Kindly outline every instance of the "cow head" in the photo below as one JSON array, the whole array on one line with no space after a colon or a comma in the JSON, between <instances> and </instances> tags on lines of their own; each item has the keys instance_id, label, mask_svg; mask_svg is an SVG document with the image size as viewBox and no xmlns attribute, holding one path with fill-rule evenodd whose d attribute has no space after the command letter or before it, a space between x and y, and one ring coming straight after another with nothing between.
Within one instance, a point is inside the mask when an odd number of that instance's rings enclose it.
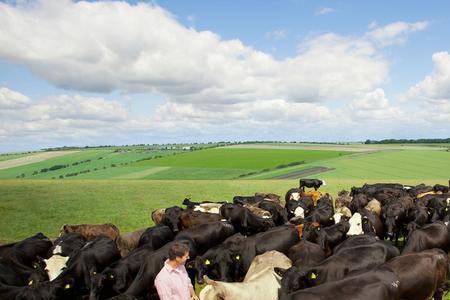
<instances>
[{"instance_id":1,"label":"cow head","mask_svg":"<svg viewBox=\"0 0 450 300\"><path fill-rule=\"evenodd\" d=\"M180 217L183 210L183 209L177 206L172 207L168 208L165 210L165 214L163 218L162 223L166 225L175 233L179 232L181 228L181 224Z\"/></svg>"},{"instance_id":2,"label":"cow head","mask_svg":"<svg viewBox=\"0 0 450 300\"><path fill-rule=\"evenodd\" d=\"M348 236L353 235L359 235L364 234L364 232L362 226L362 217L360 213L355 213L349 220L350 228L347 233Z\"/></svg>"},{"instance_id":3,"label":"cow head","mask_svg":"<svg viewBox=\"0 0 450 300\"><path fill-rule=\"evenodd\" d=\"M298 290L306 288L311 286L311 280L315 280L315 276L314 276L312 271L302 270L295 267L292 267L288 269L279 268L278 266L274 268L275 273L282 277L280 291L280 295L284 295L292 293ZM308 276L312 277L312 279L309 279Z\"/></svg>"}]
</instances>

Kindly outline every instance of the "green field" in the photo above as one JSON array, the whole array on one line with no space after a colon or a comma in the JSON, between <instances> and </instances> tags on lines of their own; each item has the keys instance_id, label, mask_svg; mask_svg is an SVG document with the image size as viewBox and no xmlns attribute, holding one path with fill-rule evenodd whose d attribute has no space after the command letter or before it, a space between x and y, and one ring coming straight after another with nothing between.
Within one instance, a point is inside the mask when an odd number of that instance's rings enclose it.
<instances>
[{"instance_id":1,"label":"green field","mask_svg":"<svg viewBox=\"0 0 450 300\"><path fill-rule=\"evenodd\" d=\"M152 209L180 205L184 197L190 197L194 200L230 201L234 195L252 195L256 192L272 192L284 196L289 188L298 186L298 180L204 180L200 181L182 180L88 180L0 180L0 215L0 243L15 241L40 232L54 238L63 224L96 223L111 222L117 225L123 233L152 225L150 214ZM330 179L322 190L336 196L338 191L349 188L353 185L363 185L366 180L344 179ZM401 180L405 184L417 184L421 182L410 180ZM446 183L442 181L424 180L426 184ZM377 178L373 182L388 182L383 178Z\"/></svg>"}]
</instances>

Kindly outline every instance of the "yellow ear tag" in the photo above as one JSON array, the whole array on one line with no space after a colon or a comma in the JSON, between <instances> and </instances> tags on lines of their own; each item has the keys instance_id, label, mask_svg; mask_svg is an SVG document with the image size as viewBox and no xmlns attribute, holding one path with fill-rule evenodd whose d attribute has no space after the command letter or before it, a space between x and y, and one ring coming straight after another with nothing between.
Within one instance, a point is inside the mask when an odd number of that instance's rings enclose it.
<instances>
[{"instance_id":1,"label":"yellow ear tag","mask_svg":"<svg viewBox=\"0 0 450 300\"><path fill-rule=\"evenodd\" d=\"M445 211L448 211L448 208L445 208Z\"/></svg>"},{"instance_id":2,"label":"yellow ear tag","mask_svg":"<svg viewBox=\"0 0 450 300\"><path fill-rule=\"evenodd\" d=\"M205 260L204 264L206 265L210 265L212 263L208 260L209 259Z\"/></svg>"},{"instance_id":3,"label":"yellow ear tag","mask_svg":"<svg viewBox=\"0 0 450 300\"><path fill-rule=\"evenodd\" d=\"M95 271L91 274L96 275L97 273Z\"/></svg>"},{"instance_id":4,"label":"yellow ear tag","mask_svg":"<svg viewBox=\"0 0 450 300\"><path fill-rule=\"evenodd\" d=\"M33 284L33 280L30 280L28 283L29 287L30 286Z\"/></svg>"},{"instance_id":5,"label":"yellow ear tag","mask_svg":"<svg viewBox=\"0 0 450 300\"><path fill-rule=\"evenodd\" d=\"M235 259L236 257L236 260L240 260L240 255L236 255Z\"/></svg>"},{"instance_id":6,"label":"yellow ear tag","mask_svg":"<svg viewBox=\"0 0 450 300\"><path fill-rule=\"evenodd\" d=\"M311 274L311 279L316 279L317 277L318 276L314 273Z\"/></svg>"},{"instance_id":7,"label":"yellow ear tag","mask_svg":"<svg viewBox=\"0 0 450 300\"><path fill-rule=\"evenodd\" d=\"M114 275L111 274L110 277L112 280L114 277Z\"/></svg>"},{"instance_id":8,"label":"yellow ear tag","mask_svg":"<svg viewBox=\"0 0 450 300\"><path fill-rule=\"evenodd\" d=\"M70 284L66 284L65 287L65 289L69 289L71 287Z\"/></svg>"}]
</instances>

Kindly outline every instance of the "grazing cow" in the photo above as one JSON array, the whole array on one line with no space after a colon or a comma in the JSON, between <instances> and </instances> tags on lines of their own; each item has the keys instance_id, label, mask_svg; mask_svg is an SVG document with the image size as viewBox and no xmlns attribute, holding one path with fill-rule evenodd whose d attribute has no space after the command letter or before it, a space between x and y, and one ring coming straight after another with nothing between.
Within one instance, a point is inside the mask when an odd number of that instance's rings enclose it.
<instances>
[{"instance_id":1,"label":"grazing cow","mask_svg":"<svg viewBox=\"0 0 450 300\"><path fill-rule=\"evenodd\" d=\"M163 221L165 213L165 209L163 208L158 208L160 209L155 209L151 214L151 218L155 225L161 224Z\"/></svg>"},{"instance_id":2,"label":"grazing cow","mask_svg":"<svg viewBox=\"0 0 450 300\"><path fill-rule=\"evenodd\" d=\"M450 250L450 242L449 233L447 227L444 223L440 222L435 223L427 224L421 228L417 229L411 233L405 246L403 250L402 254L405 254L413 252L419 252L428 249L435 248L439 248L447 252Z\"/></svg>"},{"instance_id":3,"label":"grazing cow","mask_svg":"<svg viewBox=\"0 0 450 300\"><path fill-rule=\"evenodd\" d=\"M399 280L395 273L387 268L379 267L373 270L357 272L356 274L347 276L341 280L328 282L317 286L297 291L290 294L281 296L279 300L359 300L363 299L378 300L398 300L399 288Z\"/></svg>"},{"instance_id":4,"label":"grazing cow","mask_svg":"<svg viewBox=\"0 0 450 300\"><path fill-rule=\"evenodd\" d=\"M186 210L181 213L180 220L181 225L183 230L188 229L192 227L197 225L204 224L219 222L222 218L221 215L213 213L206 213L198 211Z\"/></svg>"},{"instance_id":5,"label":"grazing cow","mask_svg":"<svg viewBox=\"0 0 450 300\"><path fill-rule=\"evenodd\" d=\"M200 293L200 300L207 300L226 299L231 300L250 300L254 299L271 300L278 300L278 290L280 286L278 275L274 271L274 267L287 268L291 266L291 261L282 253L275 251L270 251L260 255L256 256L253 261L243 282L242 283L238 282L232 283L216 281L205 278L207 285Z\"/></svg>"},{"instance_id":6,"label":"grazing cow","mask_svg":"<svg viewBox=\"0 0 450 300\"><path fill-rule=\"evenodd\" d=\"M150 248L154 250L160 248L167 243L173 240L174 236L173 232L168 226L161 224L153 227L147 228L140 238L138 243L138 247L145 245L150 245Z\"/></svg>"},{"instance_id":7,"label":"grazing cow","mask_svg":"<svg viewBox=\"0 0 450 300\"><path fill-rule=\"evenodd\" d=\"M122 257L124 257L128 255L131 251L138 247L139 241L141 236L144 232L147 229L143 228L145 229L141 229L121 235L117 238L116 243Z\"/></svg>"},{"instance_id":8,"label":"grazing cow","mask_svg":"<svg viewBox=\"0 0 450 300\"><path fill-rule=\"evenodd\" d=\"M79 233L74 233L76 232L72 233L68 233L63 235L55 240L53 249L53 254L58 254L58 253L63 256L70 256L74 253L80 249L87 243L87 239L82 235Z\"/></svg>"},{"instance_id":9,"label":"grazing cow","mask_svg":"<svg viewBox=\"0 0 450 300\"><path fill-rule=\"evenodd\" d=\"M164 216L162 220L162 223L170 228L174 234L178 233L182 228L181 226L181 222L180 218L183 211L183 209L177 206L172 206L174 207L167 208L165 211Z\"/></svg>"},{"instance_id":10,"label":"grazing cow","mask_svg":"<svg viewBox=\"0 0 450 300\"><path fill-rule=\"evenodd\" d=\"M286 271L280 270L275 270L280 273L284 273L282 280L282 294L288 294L296 290L322 284L329 281L339 280L351 272L373 267L380 265L395 256L392 255L398 254L398 250L394 251L382 244L376 243L372 244L349 248L342 249L315 266L298 269L293 267ZM392 244L391 247L395 248Z\"/></svg>"},{"instance_id":11,"label":"grazing cow","mask_svg":"<svg viewBox=\"0 0 450 300\"><path fill-rule=\"evenodd\" d=\"M266 219L259 217L251 213L248 209L236 204L224 204L220 210L221 216L232 224L238 232L240 232L245 235L248 235L267 230L268 228L276 226L271 218Z\"/></svg>"},{"instance_id":12,"label":"grazing cow","mask_svg":"<svg viewBox=\"0 0 450 300\"><path fill-rule=\"evenodd\" d=\"M449 264L449 259L446 252L439 249L433 249L415 253L403 254L400 256L393 258L383 265L390 269L398 276L399 284L400 300L412 300L435 299L442 299L443 293L448 290Z\"/></svg>"},{"instance_id":13,"label":"grazing cow","mask_svg":"<svg viewBox=\"0 0 450 300\"><path fill-rule=\"evenodd\" d=\"M312 188L314 188L315 191L320 188L320 186L324 185L325 187L326 183L324 180L314 179L300 179L299 184L299 188L303 191L305 191L305 187Z\"/></svg>"},{"instance_id":14,"label":"grazing cow","mask_svg":"<svg viewBox=\"0 0 450 300\"><path fill-rule=\"evenodd\" d=\"M235 229L231 224L227 222L223 222L219 221L219 222L204 224L200 224L192 227L192 228L181 231L175 238L175 241L187 239L193 241L197 254L200 255L207 251L210 248L220 243L235 233Z\"/></svg>"},{"instance_id":15,"label":"grazing cow","mask_svg":"<svg viewBox=\"0 0 450 300\"><path fill-rule=\"evenodd\" d=\"M321 262L326 258L325 253L319 245L315 243L310 242L304 239L303 239L288 250L287 255L292 261L294 266L298 268L312 266L319 264Z\"/></svg>"},{"instance_id":16,"label":"grazing cow","mask_svg":"<svg viewBox=\"0 0 450 300\"><path fill-rule=\"evenodd\" d=\"M74 233L72 232L78 233L82 235L89 241L93 240L100 236L104 236L109 238L115 242L120 235L119 229L115 225L110 223L105 224L91 224L69 225L67 224L63 225L60 231L60 236L69 233Z\"/></svg>"}]
</instances>

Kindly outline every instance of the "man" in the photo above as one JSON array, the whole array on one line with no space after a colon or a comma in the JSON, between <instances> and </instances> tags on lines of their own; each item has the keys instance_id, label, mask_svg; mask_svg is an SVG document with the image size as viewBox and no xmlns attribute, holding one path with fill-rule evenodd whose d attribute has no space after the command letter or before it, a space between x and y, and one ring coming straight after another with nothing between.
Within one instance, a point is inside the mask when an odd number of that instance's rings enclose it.
<instances>
[{"instance_id":1,"label":"man","mask_svg":"<svg viewBox=\"0 0 450 300\"><path fill-rule=\"evenodd\" d=\"M174 243L169 250L169 259L166 260L164 266L155 278L155 284L160 300L198 300L184 265L187 259L189 259L189 249L185 244L179 243Z\"/></svg>"}]
</instances>

